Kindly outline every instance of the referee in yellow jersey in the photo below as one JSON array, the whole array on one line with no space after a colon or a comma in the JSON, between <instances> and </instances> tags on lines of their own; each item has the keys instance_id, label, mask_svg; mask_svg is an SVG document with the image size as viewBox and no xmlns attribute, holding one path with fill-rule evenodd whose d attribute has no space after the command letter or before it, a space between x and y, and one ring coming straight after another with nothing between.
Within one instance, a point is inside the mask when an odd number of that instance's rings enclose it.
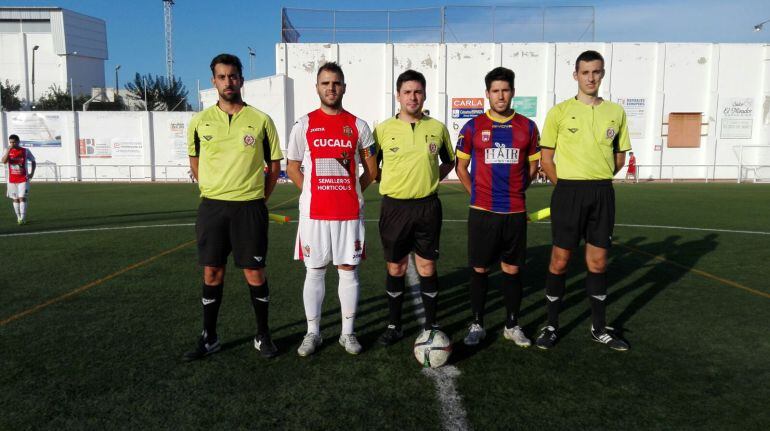
<instances>
[{"instance_id":1,"label":"referee in yellow jersey","mask_svg":"<svg viewBox=\"0 0 770 431\"><path fill-rule=\"evenodd\" d=\"M195 115L188 127L188 151L192 174L198 180L202 197L196 221L196 232L199 264L204 267L202 295L203 313L203 330L195 349L185 354L183 359L196 360L218 351L221 347L217 331L217 318L222 299L224 275L228 256L232 252L236 266L243 269L256 319L256 334L253 346L265 357L274 357L278 352L271 339L268 326L269 289L265 273L268 239L268 213L265 203L273 190L279 174L282 156L275 126L268 115L246 104L240 96L243 84L242 65L238 57L228 54L220 54L211 61L212 81L218 92L217 104ZM265 164L269 168L266 176L263 169Z\"/></svg>"},{"instance_id":2,"label":"referee in yellow jersey","mask_svg":"<svg viewBox=\"0 0 770 431\"><path fill-rule=\"evenodd\" d=\"M555 187L551 200L552 250L545 288L548 322L537 337L536 344L541 349L553 348L558 338L558 317L565 290L566 275L569 259L581 240L585 240L585 259L587 267L586 288L591 306L592 322L591 335L594 340L615 350L626 351L630 346L606 325L606 306L607 289L606 272L608 251L611 245L615 216L615 201L612 178L625 164L625 153L631 149L625 113L621 106L598 96L601 81L605 74L603 57L597 51L586 51L577 56L573 77L578 83L578 95L553 107L547 115L540 143L542 155L541 164L546 174Z\"/></svg>"},{"instance_id":3,"label":"referee in yellow jersey","mask_svg":"<svg viewBox=\"0 0 770 431\"><path fill-rule=\"evenodd\" d=\"M389 325L378 341L384 345L391 345L403 337L401 318L406 272L409 252L414 251L425 315L424 329L430 329L435 326L436 318L438 283L435 261L439 258L439 242L442 219L442 207L437 195L438 183L454 168L454 154L449 134L444 124L424 114L426 79L421 73L408 69L397 78L396 89L400 110L397 115L379 124L375 129L374 135L382 165L379 191L383 195L379 225L380 234L387 266L386 288L389 310Z\"/></svg>"}]
</instances>

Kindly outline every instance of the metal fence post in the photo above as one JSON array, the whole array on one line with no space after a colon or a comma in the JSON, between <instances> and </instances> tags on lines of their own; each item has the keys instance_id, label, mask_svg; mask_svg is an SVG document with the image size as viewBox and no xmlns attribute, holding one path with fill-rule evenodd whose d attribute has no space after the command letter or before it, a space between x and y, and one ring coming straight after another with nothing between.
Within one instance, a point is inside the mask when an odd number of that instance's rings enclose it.
<instances>
[{"instance_id":1,"label":"metal fence post","mask_svg":"<svg viewBox=\"0 0 770 431\"><path fill-rule=\"evenodd\" d=\"M446 8L447 7L443 6L440 8L441 14L441 27L440 40L441 44L445 44L445 39L446 17Z\"/></svg>"}]
</instances>

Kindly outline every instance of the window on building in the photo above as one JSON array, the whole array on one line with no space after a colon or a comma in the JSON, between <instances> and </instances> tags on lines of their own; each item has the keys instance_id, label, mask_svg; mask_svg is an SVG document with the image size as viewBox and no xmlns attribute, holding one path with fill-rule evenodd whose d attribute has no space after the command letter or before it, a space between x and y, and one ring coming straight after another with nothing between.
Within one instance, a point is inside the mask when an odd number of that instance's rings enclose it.
<instances>
[{"instance_id":1,"label":"window on building","mask_svg":"<svg viewBox=\"0 0 770 431\"><path fill-rule=\"evenodd\" d=\"M21 22L18 20L0 20L0 33L19 33L21 28Z\"/></svg>"},{"instance_id":2,"label":"window on building","mask_svg":"<svg viewBox=\"0 0 770 431\"><path fill-rule=\"evenodd\" d=\"M0 33L18 33L22 32L27 33L51 33L51 21L46 19L35 20L4 19L6 20L0 20Z\"/></svg>"},{"instance_id":3,"label":"window on building","mask_svg":"<svg viewBox=\"0 0 770 431\"><path fill-rule=\"evenodd\" d=\"M50 20L23 20L22 23L22 31L25 33L51 33L51 27Z\"/></svg>"}]
</instances>

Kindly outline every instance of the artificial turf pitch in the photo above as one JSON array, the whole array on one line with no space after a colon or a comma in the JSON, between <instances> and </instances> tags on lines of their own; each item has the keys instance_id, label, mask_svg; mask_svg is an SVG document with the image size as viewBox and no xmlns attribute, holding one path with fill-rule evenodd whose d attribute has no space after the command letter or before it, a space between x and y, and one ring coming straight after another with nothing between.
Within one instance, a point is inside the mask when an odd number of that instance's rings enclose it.
<instances>
[{"instance_id":1,"label":"artificial turf pitch","mask_svg":"<svg viewBox=\"0 0 770 431\"><path fill-rule=\"evenodd\" d=\"M198 192L193 184L35 184L32 188L28 225L17 226L7 199L0 214L0 371L0 429L442 429L441 410L433 381L422 373L411 352L417 329L410 300L405 301L406 339L386 349L375 342L386 322L384 268L376 221L367 222L367 259L362 266L357 330L365 350L360 356L350 356L336 343L340 328L336 270L328 269L323 326L324 346L312 357L301 358L295 353L306 328L301 300L304 266L291 260L297 224L271 224L268 269L271 291L270 324L281 355L271 361L261 358L252 346L254 319L242 275L232 266L228 271L219 327L223 350L202 361L183 364L181 354L192 347L200 328L200 270L196 264L193 226ZM632 344L630 352L618 353L591 341L589 307L585 297L583 263L573 258L561 320L561 341L554 350L520 349L502 337L503 312L499 272L492 276L487 306L487 339L476 349L462 345L469 317L466 251L467 198L458 184L443 184L440 191L444 209L440 262L439 322L456 344L450 363L459 369L456 386L472 429L767 429L770 424L770 287L770 186L725 184L617 184L617 224L609 267L608 321ZM531 224L521 323L532 338L545 321L543 282L549 256L549 224ZM297 216L297 191L290 185L279 185L268 205L274 213ZM530 210L548 206L550 186L533 186L528 193ZM380 200L375 187L366 193L367 219L377 220ZM72 232L9 236L13 234L73 230ZM652 226L699 228L707 230L672 229ZM135 229L111 228L154 225Z\"/></svg>"}]
</instances>

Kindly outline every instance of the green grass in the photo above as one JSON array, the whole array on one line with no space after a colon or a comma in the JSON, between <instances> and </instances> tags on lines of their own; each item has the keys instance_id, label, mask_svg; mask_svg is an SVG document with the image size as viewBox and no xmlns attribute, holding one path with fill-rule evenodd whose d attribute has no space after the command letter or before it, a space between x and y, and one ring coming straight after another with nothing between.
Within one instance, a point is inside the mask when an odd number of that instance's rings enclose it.
<instances>
[{"instance_id":1,"label":"green grass","mask_svg":"<svg viewBox=\"0 0 770 431\"><path fill-rule=\"evenodd\" d=\"M770 393L770 287L770 235L658 228L649 225L770 232L770 186L722 184L616 184L618 215L610 265L609 320L632 343L631 352L615 353L589 340L590 310L583 291L584 269L578 258L572 262L562 320L562 340L554 350L520 349L502 338L503 307L495 273L488 299L488 339L476 350L461 343L469 317L466 258L466 196L455 183L441 186L444 215L439 271L441 287L439 321L456 343L451 362L462 372L456 382L472 429L768 429ZM197 363L182 363L180 354L192 347L200 326L200 273L191 244L0 326L0 429L441 429L440 407L432 381L422 374L411 353L411 341L418 334L415 321L406 326L407 339L386 349L375 344L385 324L384 267L376 222L367 222L367 261L361 266L361 288L357 329L365 349L357 358L346 354L336 342L340 326L335 271L328 270L322 350L308 359L295 354L305 328L301 296L304 269L291 259L297 224L271 224L268 272L271 288L271 328L282 355L272 360L261 359L250 344L255 324L243 278L233 267L229 267L220 322L223 351ZM28 225L16 226L8 200L0 212L0 246L2 250L0 321L193 240L197 191L192 184L33 184ZM548 223L530 225L522 325L532 335L545 321L543 281L548 262L550 231ZM268 206L273 212L296 216L296 190L290 185L280 185ZM551 188L537 185L529 191L529 208L547 207ZM374 189L367 192L367 219L377 219L380 199ZM125 230L81 230L141 225L171 226ZM15 236L9 234L72 229L78 232Z\"/></svg>"}]
</instances>

